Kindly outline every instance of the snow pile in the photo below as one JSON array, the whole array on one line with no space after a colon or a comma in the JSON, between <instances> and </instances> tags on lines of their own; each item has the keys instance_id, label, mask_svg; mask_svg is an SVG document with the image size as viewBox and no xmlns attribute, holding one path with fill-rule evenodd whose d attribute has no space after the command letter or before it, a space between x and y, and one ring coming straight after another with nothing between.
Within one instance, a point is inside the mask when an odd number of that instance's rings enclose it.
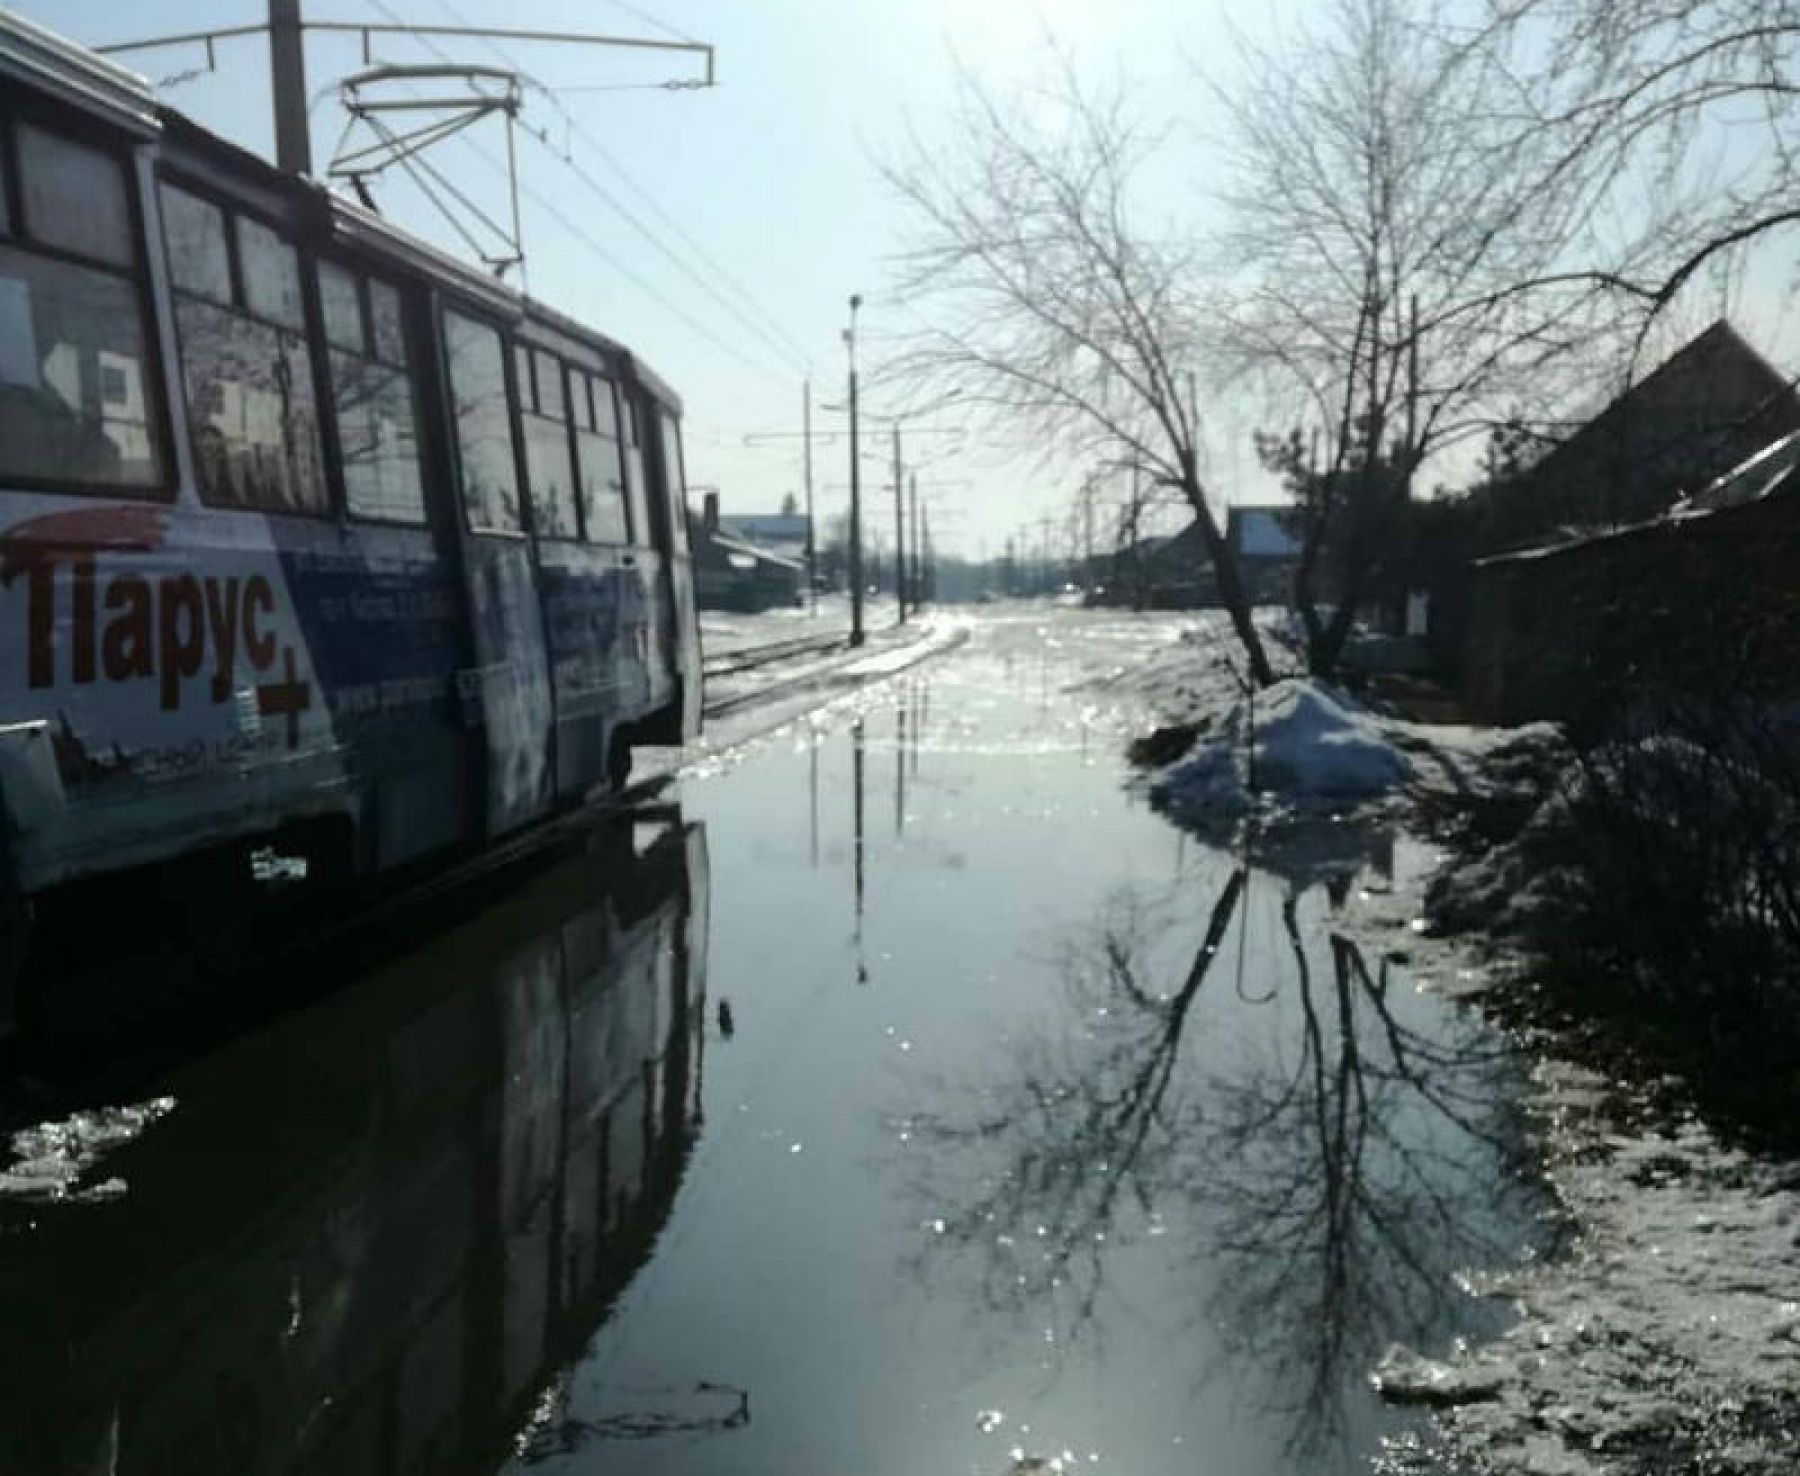
<instances>
[{"instance_id":1,"label":"snow pile","mask_svg":"<svg viewBox=\"0 0 1800 1476\"><path fill-rule=\"evenodd\" d=\"M1258 694L1254 753L1256 782L1261 786L1288 794L1367 797L1386 793L1411 777L1410 767L1379 720L1343 694L1314 679L1295 679L1281 682L1268 692Z\"/></svg>"},{"instance_id":2,"label":"snow pile","mask_svg":"<svg viewBox=\"0 0 1800 1476\"><path fill-rule=\"evenodd\" d=\"M1308 678L1291 678L1233 704L1224 718L1198 738L1190 754L1163 769L1149 781L1152 797L1180 818L1193 819L1212 814L1237 815L1252 807L1259 793L1291 803L1361 801L1378 798L1409 782L1414 772L1386 722L1327 684Z\"/></svg>"},{"instance_id":3,"label":"snow pile","mask_svg":"<svg viewBox=\"0 0 1800 1476\"><path fill-rule=\"evenodd\" d=\"M1786 1472L1800 1422L1800 1278L1794 1259L1800 1236L1800 1173L1727 1147L1691 1117L1664 1128L1625 1128L1602 1079L1580 1068L1551 1061L1536 1072L1534 1105L1547 1124L1550 1181L1580 1236L1570 1254L1502 1275L1483 1290L1513 1299L1521 1318L1501 1339L1437 1363L1394 1349L1374 1376L1390 1399L1441 1407L1434 1440L1395 1440L1383 1465L1396 1472L1622 1473L1680 1471Z\"/></svg>"}]
</instances>

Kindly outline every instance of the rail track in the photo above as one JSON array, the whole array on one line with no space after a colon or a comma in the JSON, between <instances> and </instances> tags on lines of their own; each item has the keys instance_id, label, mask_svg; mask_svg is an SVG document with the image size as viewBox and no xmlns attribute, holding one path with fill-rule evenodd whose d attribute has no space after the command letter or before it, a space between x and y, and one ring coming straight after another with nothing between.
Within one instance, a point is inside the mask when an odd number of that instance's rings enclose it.
<instances>
[{"instance_id":1,"label":"rail track","mask_svg":"<svg viewBox=\"0 0 1800 1476\"><path fill-rule=\"evenodd\" d=\"M820 636L809 636L759 644L703 658L702 675L708 679L732 675L778 662L812 654L824 654L850 648L849 634L840 633Z\"/></svg>"}]
</instances>

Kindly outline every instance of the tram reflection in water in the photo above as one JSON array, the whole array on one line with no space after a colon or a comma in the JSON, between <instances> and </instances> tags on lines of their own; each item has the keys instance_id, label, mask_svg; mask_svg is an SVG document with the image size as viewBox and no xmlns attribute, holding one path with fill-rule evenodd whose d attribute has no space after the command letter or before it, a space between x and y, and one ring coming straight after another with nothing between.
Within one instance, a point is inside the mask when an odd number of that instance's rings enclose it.
<instances>
[{"instance_id":1,"label":"tram reflection in water","mask_svg":"<svg viewBox=\"0 0 1800 1476\"><path fill-rule=\"evenodd\" d=\"M553 1423L556 1386L644 1260L669 1213L699 1128L705 982L706 866L703 831L677 822L616 849L564 861L482 915L326 1000L169 1074L170 1111L92 1170L86 1184L116 1178L124 1189L45 1205L0 1204L0 1471L35 1472L412 1472L490 1469Z\"/></svg>"}]
</instances>

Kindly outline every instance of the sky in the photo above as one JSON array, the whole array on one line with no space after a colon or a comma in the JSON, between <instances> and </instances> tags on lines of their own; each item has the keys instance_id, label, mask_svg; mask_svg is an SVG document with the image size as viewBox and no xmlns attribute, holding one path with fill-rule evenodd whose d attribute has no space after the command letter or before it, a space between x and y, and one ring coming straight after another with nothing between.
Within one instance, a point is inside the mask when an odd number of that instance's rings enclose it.
<instances>
[{"instance_id":1,"label":"sky","mask_svg":"<svg viewBox=\"0 0 1800 1476\"><path fill-rule=\"evenodd\" d=\"M859 356L866 379L902 318L889 286L900 218L876 171L912 128L932 140L958 63L998 83L1029 78L1053 35L1085 71L1128 77L1140 106L1177 112L1195 95L1195 69L1229 53L1232 25L1252 25L1270 7L1238 0L907 0L510 0L305 0L308 19L508 26L706 41L716 47L716 87L672 90L657 84L700 76L700 59L679 53L500 42L514 63L545 89L529 88L522 122L548 136L520 138L523 234L530 294L631 346L683 395L690 484L718 490L726 513L769 512L802 487L802 384L813 384L816 512L824 522L847 505L848 452L843 405L848 297L860 293ZM902 458L917 471L939 548L995 557L1020 526L1066 516L1082 467L1044 467L1021 439L955 419L948 408L919 418ZM272 151L266 46L260 37L220 43L210 75L197 45L117 58L160 84L160 96L204 125L266 155ZM259 0L6 0L25 15L88 45L260 21ZM315 33L306 43L315 172L323 172L343 127L335 81L363 64L357 39ZM497 120L432 157L479 205L503 216L505 137ZM377 187L376 201L390 218L466 258L471 251L405 183ZM891 529L891 437L877 422L864 453L864 485L881 495L865 522L878 539ZM420 42L378 38L377 61L434 61ZM498 65L502 58L478 40L438 40L455 60ZM864 399L873 415L886 408L878 391Z\"/></svg>"},{"instance_id":2,"label":"sky","mask_svg":"<svg viewBox=\"0 0 1800 1476\"><path fill-rule=\"evenodd\" d=\"M848 504L844 331L850 294L862 294L858 349L866 383L907 312L890 287L904 218L877 175L913 130L934 147L955 147L943 122L957 64L1002 87L1041 72L1052 36L1088 78L1124 79L1140 117L1192 120L1205 93L1201 73L1229 85L1238 35L1256 40L1320 9L1318 0L508 0L302 0L310 19L505 26L709 42L716 50L716 87L666 88L700 76L700 59L683 53L473 40L378 38L377 61L461 61L515 66L530 78L519 146L525 264L531 295L631 346L685 398L689 485L718 491L726 514L776 511L785 495L802 493L802 385L813 387L816 514L826 524ZM951 406L913 421L903 460L917 471L937 547L975 557L997 556L1024 529L1038 548L1050 517L1062 537L1084 467L1045 464L1027 439L1003 426L972 425ZM260 37L221 43L211 74L197 45L120 57L159 84L164 101L247 147L272 152L266 45ZM96 44L261 20L262 0L0 0L75 40ZM1242 503L1278 495L1249 448L1255 413L1210 404L1207 468L1215 494ZM306 44L315 172L324 172L343 128L335 82L364 65L357 39L314 33ZM505 215L504 131L493 120L431 156L462 190L496 217ZM1778 276L1751 282L1748 337L1780 362L1800 356L1786 257ZM891 405L877 389L865 396L866 537L891 542L891 438L877 417ZM1190 130L1160 160L1153 194L1178 197L1192 223L1205 223L1210 187L1206 148ZM472 253L418 193L401 180L376 186L376 202L390 218L464 258ZM1673 314L1670 347L1726 306L1747 316L1742 297Z\"/></svg>"}]
</instances>

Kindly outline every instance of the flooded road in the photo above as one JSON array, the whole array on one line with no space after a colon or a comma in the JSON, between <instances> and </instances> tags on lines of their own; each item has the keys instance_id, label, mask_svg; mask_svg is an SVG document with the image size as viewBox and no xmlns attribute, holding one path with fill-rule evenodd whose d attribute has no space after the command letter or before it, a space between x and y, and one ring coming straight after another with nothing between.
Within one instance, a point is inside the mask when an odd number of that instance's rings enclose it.
<instances>
[{"instance_id":1,"label":"flooded road","mask_svg":"<svg viewBox=\"0 0 1800 1476\"><path fill-rule=\"evenodd\" d=\"M1432 1352L1500 1325L1458 1274L1517 1260L1541 1233L1516 1104L1523 1068L1502 1041L1353 942L1341 912L1420 858L1392 836L1346 836L1277 872L1186 839L1126 793L1121 749L1135 719L1073 689L1174 626L1043 611L983 617L961 649L689 773L678 814L556 864L426 947L151 1083L131 1116L97 1110L24 1144L0 1218L0 1472L421 1472L425 1471L1003 1473L1034 1459L1098 1471L1353 1472L1398 1420L1368 1392L1367 1370L1391 1340Z\"/></svg>"}]
</instances>

